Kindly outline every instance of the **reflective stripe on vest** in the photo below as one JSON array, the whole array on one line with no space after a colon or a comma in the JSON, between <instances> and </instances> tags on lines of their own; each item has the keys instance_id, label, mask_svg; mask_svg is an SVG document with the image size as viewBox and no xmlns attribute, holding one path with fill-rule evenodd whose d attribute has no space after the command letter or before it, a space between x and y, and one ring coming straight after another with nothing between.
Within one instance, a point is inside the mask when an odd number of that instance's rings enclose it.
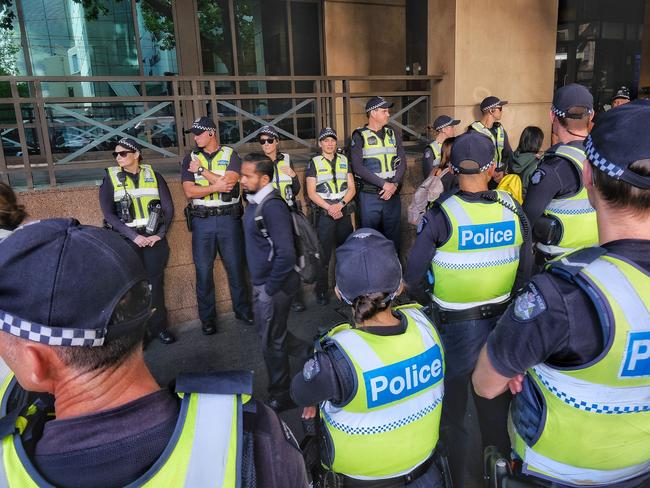
<instances>
[{"instance_id":1,"label":"reflective stripe on vest","mask_svg":"<svg viewBox=\"0 0 650 488\"><path fill-rule=\"evenodd\" d=\"M360 129L360 133L363 139L363 146L362 150L363 164L367 169L382 179L386 179L394 177L396 173L394 161L397 156L397 148L395 136L392 129L388 127L384 127L384 136L383 140L373 131L367 128Z\"/></svg>"},{"instance_id":2,"label":"reflective stripe on vest","mask_svg":"<svg viewBox=\"0 0 650 488\"><path fill-rule=\"evenodd\" d=\"M132 200L132 221L123 223L129 227L142 227L146 226L149 218L149 211L148 204L154 200L159 200L158 182L153 169L150 165L144 164L140 164L140 169L138 173L138 184L137 189L131 177L127 176L122 184L117 175L124 170L118 166L107 168L107 171L113 185L114 193L113 198L114 202L118 202L128 193Z\"/></svg>"},{"instance_id":3,"label":"reflective stripe on vest","mask_svg":"<svg viewBox=\"0 0 650 488\"><path fill-rule=\"evenodd\" d=\"M138 479L127 486L127 488L145 487L150 488L160 488L172 486L195 487L216 487L238 488L240 484L241 449L242 441L242 408L240 395L195 394L184 394L181 404L181 409L175 430L167 447L156 463ZM14 488L53 488L37 471L25 452L18 434L4 436L1 443L0 486ZM2 390L2 414L6 415L6 402L15 382L10 375L6 380Z\"/></svg>"},{"instance_id":4,"label":"reflective stripe on vest","mask_svg":"<svg viewBox=\"0 0 650 488\"><path fill-rule=\"evenodd\" d=\"M526 472L546 478L576 485L599 485L624 481L647 472L650 468L650 351L650 297L646 291L650 288L650 278L646 272L612 255L604 255L581 269L577 279L605 308L605 314L611 322L608 341L600 356L586 365L573 369L557 369L547 364L539 364L528 370L527 382L541 393L544 403L543 429L533 445L527 445L519 431L524 432L526 426L514 425L511 432L515 452L524 460Z\"/></svg>"},{"instance_id":5,"label":"reflective stripe on vest","mask_svg":"<svg viewBox=\"0 0 650 488\"><path fill-rule=\"evenodd\" d=\"M584 150L568 145L561 145L553 152L548 152L545 157L558 156L570 161L575 167L578 172L580 181L580 187L577 193L573 196L552 199L543 214L554 217L561 224L562 234L559 242L551 246L538 243L537 247L544 252L552 256L559 255L577 248L595 245L598 241L598 233L595 210L589 202L587 192L582 181L582 169L586 156Z\"/></svg>"},{"instance_id":6,"label":"reflective stripe on vest","mask_svg":"<svg viewBox=\"0 0 650 488\"><path fill-rule=\"evenodd\" d=\"M316 193L322 198L326 200L341 200L347 192L348 188L348 161L346 156L337 153L333 170L331 162L321 155L313 157L312 160L316 173Z\"/></svg>"},{"instance_id":7,"label":"reflective stripe on vest","mask_svg":"<svg viewBox=\"0 0 650 488\"><path fill-rule=\"evenodd\" d=\"M455 195L443 201L440 207L450 222L451 232L448 241L437 249L431 264L434 280L433 300L442 308L452 310L463 310L490 303L501 303L509 298L518 267L520 248L523 242L520 221L515 213L499 203L485 202L467 202ZM498 191L499 198L514 206L514 201L507 192Z\"/></svg>"},{"instance_id":8,"label":"reflective stripe on vest","mask_svg":"<svg viewBox=\"0 0 650 488\"><path fill-rule=\"evenodd\" d=\"M221 146L215 156L209 161L203 152L199 152L196 156L201 166L213 173L219 176L224 176L234 151L231 147ZM192 199L192 204L195 206L218 207L223 206L229 206L239 202L241 198L241 191L236 197L225 203L222 199L222 193L216 192L207 195L201 198ZM200 186L209 186L209 182L202 174L194 173L194 179L196 184Z\"/></svg>"},{"instance_id":9,"label":"reflective stripe on vest","mask_svg":"<svg viewBox=\"0 0 650 488\"><path fill-rule=\"evenodd\" d=\"M441 143L440 143L435 140L433 140L429 145L432 151L433 155L433 159L432 163L434 168L440 164L441 158L441 150L442 146Z\"/></svg>"},{"instance_id":10,"label":"reflective stripe on vest","mask_svg":"<svg viewBox=\"0 0 650 488\"><path fill-rule=\"evenodd\" d=\"M354 372L358 386L351 400L343 405L334 405L329 401L321 404L321 419L333 443L332 470L359 479L388 479L407 473L429 458L437 444L443 393L444 359L440 338L429 320L417 307L397 307L406 318L407 328L403 334L388 337L373 335L345 325L335 328L329 337L345 355Z\"/></svg>"},{"instance_id":11,"label":"reflective stripe on vest","mask_svg":"<svg viewBox=\"0 0 650 488\"><path fill-rule=\"evenodd\" d=\"M286 153L280 153L284 157L274 163L273 187L279 191L282 197L286 201L297 198L295 194L294 196L291 189L292 183L292 178L282 171L280 170L283 168L290 168L290 155Z\"/></svg>"},{"instance_id":12,"label":"reflective stripe on vest","mask_svg":"<svg viewBox=\"0 0 650 488\"><path fill-rule=\"evenodd\" d=\"M481 121L476 121L471 124L472 128L477 131L490 138L492 142L495 147L495 151L494 162L498 163L502 162L502 158L505 141L505 131L501 125L497 125L497 133L496 138L490 129L486 127Z\"/></svg>"}]
</instances>

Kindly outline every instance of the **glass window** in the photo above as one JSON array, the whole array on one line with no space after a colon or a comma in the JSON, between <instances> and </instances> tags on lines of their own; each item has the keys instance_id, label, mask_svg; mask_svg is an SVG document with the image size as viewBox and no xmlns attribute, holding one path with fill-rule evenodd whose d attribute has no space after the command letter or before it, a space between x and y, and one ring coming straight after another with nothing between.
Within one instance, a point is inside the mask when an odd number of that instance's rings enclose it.
<instances>
[{"instance_id":1,"label":"glass window","mask_svg":"<svg viewBox=\"0 0 650 488\"><path fill-rule=\"evenodd\" d=\"M204 74L234 75L232 48L232 36L230 28L230 17L227 0L198 0L198 14L202 61Z\"/></svg>"},{"instance_id":2,"label":"glass window","mask_svg":"<svg viewBox=\"0 0 650 488\"><path fill-rule=\"evenodd\" d=\"M21 33L15 5L14 2L8 6L0 7L0 76L13 75L11 76L27 75L25 65L21 39Z\"/></svg>"},{"instance_id":3,"label":"glass window","mask_svg":"<svg viewBox=\"0 0 650 488\"><path fill-rule=\"evenodd\" d=\"M599 31L600 26L599 22L591 22L589 23L583 23L579 24L578 29L578 37L581 39L594 39L599 37Z\"/></svg>"},{"instance_id":4,"label":"glass window","mask_svg":"<svg viewBox=\"0 0 650 488\"><path fill-rule=\"evenodd\" d=\"M558 24L557 39L558 42L563 41L570 41L575 39L575 24L563 24L559 25Z\"/></svg>"},{"instance_id":5,"label":"glass window","mask_svg":"<svg viewBox=\"0 0 650 488\"><path fill-rule=\"evenodd\" d=\"M280 0L235 0L235 17L237 33L238 61L239 75L245 76L250 75L275 76L290 75L286 1Z\"/></svg>"},{"instance_id":6,"label":"glass window","mask_svg":"<svg viewBox=\"0 0 650 488\"><path fill-rule=\"evenodd\" d=\"M139 72L131 7L130 2L109 0L93 7L86 8L80 3L69 0L21 0L26 34L31 62L34 75L47 76L79 74L83 76L112 75L137 75Z\"/></svg>"},{"instance_id":7,"label":"glass window","mask_svg":"<svg viewBox=\"0 0 650 488\"><path fill-rule=\"evenodd\" d=\"M602 39L624 39L625 25L624 23L607 22L603 22L602 27Z\"/></svg>"},{"instance_id":8,"label":"glass window","mask_svg":"<svg viewBox=\"0 0 650 488\"><path fill-rule=\"evenodd\" d=\"M172 0L136 0L136 9L138 25L140 47L142 55L142 66L144 75L160 76L178 73L176 54L176 43L172 11Z\"/></svg>"},{"instance_id":9,"label":"glass window","mask_svg":"<svg viewBox=\"0 0 650 488\"><path fill-rule=\"evenodd\" d=\"M301 76L313 76L321 74L319 27L319 17L318 13L319 5L314 3L306 3L293 1L291 4L291 10L294 75Z\"/></svg>"}]
</instances>

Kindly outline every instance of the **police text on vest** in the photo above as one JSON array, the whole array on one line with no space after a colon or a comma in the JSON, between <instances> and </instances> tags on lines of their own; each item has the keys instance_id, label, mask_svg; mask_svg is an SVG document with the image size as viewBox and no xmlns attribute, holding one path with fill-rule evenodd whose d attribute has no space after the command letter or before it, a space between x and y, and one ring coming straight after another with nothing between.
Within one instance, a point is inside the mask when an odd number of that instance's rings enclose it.
<instances>
[{"instance_id":1,"label":"police text on vest","mask_svg":"<svg viewBox=\"0 0 650 488\"><path fill-rule=\"evenodd\" d=\"M638 332L630 332L624 361L620 376L623 377L639 377L650 376L650 331L642 331Z\"/></svg>"},{"instance_id":2,"label":"police text on vest","mask_svg":"<svg viewBox=\"0 0 650 488\"><path fill-rule=\"evenodd\" d=\"M443 366L440 346L436 345L421 354L394 364L375 369L364 373L367 403L368 408L373 408L393 402L414 394L438 383L443 377Z\"/></svg>"},{"instance_id":3,"label":"police text on vest","mask_svg":"<svg viewBox=\"0 0 650 488\"><path fill-rule=\"evenodd\" d=\"M468 250L490 248L512 245L515 243L515 221L506 221L504 222L459 226L459 241L458 248L461 250Z\"/></svg>"}]
</instances>

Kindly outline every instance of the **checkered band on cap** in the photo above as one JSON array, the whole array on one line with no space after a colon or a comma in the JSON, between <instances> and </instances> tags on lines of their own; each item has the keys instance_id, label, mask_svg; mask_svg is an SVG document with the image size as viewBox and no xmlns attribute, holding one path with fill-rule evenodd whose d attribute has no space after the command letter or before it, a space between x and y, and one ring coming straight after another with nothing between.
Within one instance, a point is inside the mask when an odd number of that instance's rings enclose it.
<instances>
[{"instance_id":1,"label":"checkered band on cap","mask_svg":"<svg viewBox=\"0 0 650 488\"><path fill-rule=\"evenodd\" d=\"M600 155L594 146L592 138L590 134L585 141L585 152L589 160L592 164L612 178L619 179L624 174L624 169L608 160Z\"/></svg>"},{"instance_id":2,"label":"checkered band on cap","mask_svg":"<svg viewBox=\"0 0 650 488\"><path fill-rule=\"evenodd\" d=\"M434 130L439 131L446 127L451 125L451 124L456 121L453 118L448 121L438 126L436 126L435 125Z\"/></svg>"},{"instance_id":3,"label":"checkered band on cap","mask_svg":"<svg viewBox=\"0 0 650 488\"><path fill-rule=\"evenodd\" d=\"M551 110L554 114L561 118L566 118L568 114L567 112L563 111L552 105ZM594 111L591 109L587 109L587 110L586 114L590 114Z\"/></svg>"},{"instance_id":4,"label":"checkered band on cap","mask_svg":"<svg viewBox=\"0 0 650 488\"><path fill-rule=\"evenodd\" d=\"M366 109L366 112L369 112L376 109L381 108L381 106L387 103L383 98L379 97L379 101L375 104L371 106Z\"/></svg>"},{"instance_id":5,"label":"checkered band on cap","mask_svg":"<svg viewBox=\"0 0 650 488\"><path fill-rule=\"evenodd\" d=\"M104 345L105 335L105 330L67 328L51 327L31 322L0 310L0 329L5 332L17 337L52 346L96 347Z\"/></svg>"},{"instance_id":6,"label":"checkered band on cap","mask_svg":"<svg viewBox=\"0 0 650 488\"><path fill-rule=\"evenodd\" d=\"M489 105L482 109L483 112L485 112L491 109L502 105L502 101L500 100L490 105Z\"/></svg>"},{"instance_id":7,"label":"checkered band on cap","mask_svg":"<svg viewBox=\"0 0 650 488\"><path fill-rule=\"evenodd\" d=\"M479 172L483 172L487 170L493 162L494 161L491 161L482 166L479 165ZM468 168L463 168L458 165L457 165L450 161L450 163L454 168L458 169L461 173L461 175L463 170L467 169ZM478 162L472 159L469 159L469 161L475 162L476 164L480 164ZM467 160L462 160L461 163L465 161Z\"/></svg>"},{"instance_id":8,"label":"checkered band on cap","mask_svg":"<svg viewBox=\"0 0 650 488\"><path fill-rule=\"evenodd\" d=\"M216 129L213 127L209 127L198 124L196 122L194 123L193 123L191 127L192 129L196 129L204 131L213 131Z\"/></svg>"},{"instance_id":9,"label":"checkered band on cap","mask_svg":"<svg viewBox=\"0 0 650 488\"><path fill-rule=\"evenodd\" d=\"M269 126L264 126L260 129L259 134L264 134L277 139L279 138L279 134L273 127Z\"/></svg>"},{"instance_id":10,"label":"checkered band on cap","mask_svg":"<svg viewBox=\"0 0 650 488\"><path fill-rule=\"evenodd\" d=\"M127 147L135 151L139 151L142 149L134 144L128 139L127 138L123 138L118 141L117 145L124 146L122 147Z\"/></svg>"}]
</instances>

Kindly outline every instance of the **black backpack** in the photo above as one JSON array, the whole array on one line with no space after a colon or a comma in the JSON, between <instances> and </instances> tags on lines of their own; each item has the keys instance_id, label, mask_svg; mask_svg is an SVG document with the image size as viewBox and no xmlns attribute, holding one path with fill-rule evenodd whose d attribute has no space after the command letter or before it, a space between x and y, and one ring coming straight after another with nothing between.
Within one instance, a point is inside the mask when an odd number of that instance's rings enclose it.
<instances>
[{"instance_id":1,"label":"black backpack","mask_svg":"<svg viewBox=\"0 0 650 488\"><path fill-rule=\"evenodd\" d=\"M299 210L295 204L287 204L277 191L275 190L264 198L261 203L257 206L254 219L257 227L265 239L267 239L271 245L271 253L268 260L273 258L273 242L266 227L262 214L262 208L266 202L275 199L283 201L289 208L292 219L293 232L294 236L294 245L297 259L297 263L295 269L304 283L310 284L315 282L322 272L323 268L322 256L323 255L320 243L316 232L306 216Z\"/></svg>"}]
</instances>

